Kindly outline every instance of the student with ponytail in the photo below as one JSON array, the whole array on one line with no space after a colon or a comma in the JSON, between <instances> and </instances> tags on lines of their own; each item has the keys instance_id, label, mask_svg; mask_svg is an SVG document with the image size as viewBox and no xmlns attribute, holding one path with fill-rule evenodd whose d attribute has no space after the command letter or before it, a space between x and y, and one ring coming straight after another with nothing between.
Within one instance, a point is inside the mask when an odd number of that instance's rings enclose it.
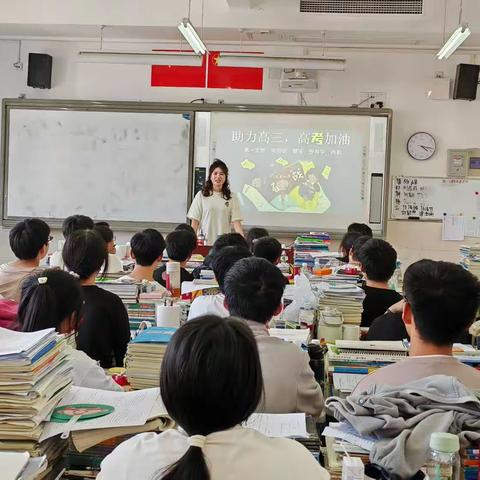
<instances>
[{"instance_id":1,"label":"student with ponytail","mask_svg":"<svg viewBox=\"0 0 480 480\"><path fill-rule=\"evenodd\" d=\"M68 338L75 339L77 328L82 315L83 307L83 299L82 290L77 278L67 272L57 269L48 269L41 272L35 273L25 279L21 287L21 296L17 319L19 329L25 332L33 332L49 328L53 328L59 333L72 336ZM83 352L75 349L73 345L68 345L67 350L68 358L73 368L72 372L73 384L77 386L106 390L121 391L121 389L112 379L107 376L101 367Z\"/></svg>"},{"instance_id":2,"label":"student with ponytail","mask_svg":"<svg viewBox=\"0 0 480 480\"><path fill-rule=\"evenodd\" d=\"M242 423L254 412L261 398L263 388L261 367L255 340L251 331L244 321L232 318L226 319L214 316L204 316L186 323L174 334L169 344L162 364L160 386L163 400L169 414L182 430L170 429L160 434L146 433L138 435L122 443L102 463L98 480L243 480L247 479L278 480L296 479L309 480L327 480L329 475L303 446L293 440L282 438L269 438L252 429L243 427Z\"/></svg>"},{"instance_id":3,"label":"student with ponytail","mask_svg":"<svg viewBox=\"0 0 480 480\"><path fill-rule=\"evenodd\" d=\"M78 277L81 285L85 302L83 319L79 326L77 341L78 348L83 351L90 357L99 362L103 368L110 368L114 366L123 366L123 362L130 336L130 329L127 311L120 298L116 295L95 285L96 278L105 264L105 271L108 271L108 253L106 243L97 231L91 230L78 230L68 236L62 252L64 262L66 269Z\"/></svg>"}]
</instances>

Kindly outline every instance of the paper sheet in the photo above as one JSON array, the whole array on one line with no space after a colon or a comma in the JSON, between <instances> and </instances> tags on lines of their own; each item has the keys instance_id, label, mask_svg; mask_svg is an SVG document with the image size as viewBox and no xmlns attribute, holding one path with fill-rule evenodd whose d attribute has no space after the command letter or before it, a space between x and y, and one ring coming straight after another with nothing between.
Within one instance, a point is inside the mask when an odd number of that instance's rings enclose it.
<instances>
[{"instance_id":1,"label":"paper sheet","mask_svg":"<svg viewBox=\"0 0 480 480\"><path fill-rule=\"evenodd\" d=\"M365 374L341 373L333 373L333 378L334 388L343 392L352 392L360 381L365 378Z\"/></svg>"},{"instance_id":2,"label":"paper sheet","mask_svg":"<svg viewBox=\"0 0 480 480\"><path fill-rule=\"evenodd\" d=\"M270 336L282 339L288 342L294 343L300 346L303 344L307 345L308 338L310 334L310 329L296 329L274 328L270 328L269 331Z\"/></svg>"},{"instance_id":3,"label":"paper sheet","mask_svg":"<svg viewBox=\"0 0 480 480\"><path fill-rule=\"evenodd\" d=\"M1 478L4 480L15 480L19 478L20 474L24 469L28 462L30 457L28 452L0 452L0 470L2 473Z\"/></svg>"},{"instance_id":4,"label":"paper sheet","mask_svg":"<svg viewBox=\"0 0 480 480\"><path fill-rule=\"evenodd\" d=\"M252 414L245 423L246 427L254 429L267 436L272 437L297 437L308 438L308 434L306 428L306 417L304 413L294 413L292 414Z\"/></svg>"},{"instance_id":5,"label":"paper sheet","mask_svg":"<svg viewBox=\"0 0 480 480\"><path fill-rule=\"evenodd\" d=\"M46 337L50 335L54 332L54 328L31 332L19 332L2 328L0 328L0 356L5 355L18 354L29 350L43 340Z\"/></svg>"},{"instance_id":6,"label":"paper sheet","mask_svg":"<svg viewBox=\"0 0 480 480\"><path fill-rule=\"evenodd\" d=\"M465 218L465 236L468 237L475 237L480 238L480 216L478 217L472 217L470 216Z\"/></svg>"},{"instance_id":7,"label":"paper sheet","mask_svg":"<svg viewBox=\"0 0 480 480\"><path fill-rule=\"evenodd\" d=\"M442 240L447 241L460 241L464 240L465 236L465 223L463 215L451 214L444 214L442 220Z\"/></svg>"},{"instance_id":8,"label":"paper sheet","mask_svg":"<svg viewBox=\"0 0 480 480\"><path fill-rule=\"evenodd\" d=\"M72 426L67 428L66 423L61 423L47 422L40 440L40 442L68 430L72 431L143 425L145 424L160 394L159 388L148 389L131 392L118 392L99 390L73 386L59 404L59 406L73 404L104 404L113 406L115 408L114 412L103 417L78 422Z\"/></svg>"},{"instance_id":9,"label":"paper sheet","mask_svg":"<svg viewBox=\"0 0 480 480\"><path fill-rule=\"evenodd\" d=\"M352 427L346 424L342 423L332 423L323 430L322 435L328 437L332 437L344 440L352 444L360 447L370 452L375 444L376 440L374 437L363 437L358 434Z\"/></svg>"}]
</instances>

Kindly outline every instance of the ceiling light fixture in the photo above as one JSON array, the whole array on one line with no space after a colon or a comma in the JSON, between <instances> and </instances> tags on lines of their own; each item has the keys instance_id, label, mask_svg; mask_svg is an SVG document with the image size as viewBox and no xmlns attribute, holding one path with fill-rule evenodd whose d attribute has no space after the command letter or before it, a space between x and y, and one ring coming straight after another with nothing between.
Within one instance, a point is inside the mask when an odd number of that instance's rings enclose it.
<instances>
[{"instance_id":1,"label":"ceiling light fixture","mask_svg":"<svg viewBox=\"0 0 480 480\"><path fill-rule=\"evenodd\" d=\"M437 54L438 60L448 59L455 51L468 37L471 33L471 31L467 25L463 25L458 27L449 39L445 43L441 50Z\"/></svg>"},{"instance_id":2,"label":"ceiling light fixture","mask_svg":"<svg viewBox=\"0 0 480 480\"><path fill-rule=\"evenodd\" d=\"M207 49L204 43L198 34L188 18L184 18L182 22L178 26L179 30L187 42L197 55L202 55L206 53Z\"/></svg>"},{"instance_id":3,"label":"ceiling light fixture","mask_svg":"<svg viewBox=\"0 0 480 480\"><path fill-rule=\"evenodd\" d=\"M303 69L344 71L346 63L345 59L340 59L321 57L304 57L282 56L270 56L250 54L234 53L220 53L218 57L218 66L262 68L284 68Z\"/></svg>"},{"instance_id":4,"label":"ceiling light fixture","mask_svg":"<svg viewBox=\"0 0 480 480\"><path fill-rule=\"evenodd\" d=\"M157 52L153 53L143 52L126 52L104 51L80 51L78 54L78 62L83 63L127 64L154 65L189 66L201 66L202 61L202 57L188 52L177 52L173 53L167 52Z\"/></svg>"}]
</instances>

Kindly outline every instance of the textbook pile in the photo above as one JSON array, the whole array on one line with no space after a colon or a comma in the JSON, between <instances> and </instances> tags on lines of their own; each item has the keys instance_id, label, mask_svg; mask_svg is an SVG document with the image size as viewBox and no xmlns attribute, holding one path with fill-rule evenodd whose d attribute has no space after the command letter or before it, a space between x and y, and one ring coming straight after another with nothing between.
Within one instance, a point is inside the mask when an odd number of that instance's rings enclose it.
<instances>
[{"instance_id":1,"label":"textbook pile","mask_svg":"<svg viewBox=\"0 0 480 480\"><path fill-rule=\"evenodd\" d=\"M65 348L66 344L64 339L56 334L53 328L31 333L21 333L0 328L0 451L28 452L32 457L47 456L48 466L43 475L48 475L55 471L67 443L54 438L39 443L45 422L51 412L66 393L71 384L71 366L66 357Z\"/></svg>"},{"instance_id":2,"label":"textbook pile","mask_svg":"<svg viewBox=\"0 0 480 480\"><path fill-rule=\"evenodd\" d=\"M305 262L309 268L313 268L315 262L315 258L324 256L329 253L330 237L329 233L321 233L311 232L307 234L299 234L294 243L294 266L302 266Z\"/></svg>"},{"instance_id":3,"label":"textbook pile","mask_svg":"<svg viewBox=\"0 0 480 480\"><path fill-rule=\"evenodd\" d=\"M334 307L342 313L344 324L360 325L363 308L363 301L365 297L364 291L354 283L347 281L323 281L315 285L318 293L320 307Z\"/></svg>"},{"instance_id":4,"label":"textbook pile","mask_svg":"<svg viewBox=\"0 0 480 480\"><path fill-rule=\"evenodd\" d=\"M164 327L153 327L142 331L133 341L128 344L125 363L126 365L126 374L129 380L131 386L135 389L141 389L159 387L159 383L162 360L169 342L176 329Z\"/></svg>"},{"instance_id":5,"label":"textbook pile","mask_svg":"<svg viewBox=\"0 0 480 480\"><path fill-rule=\"evenodd\" d=\"M480 279L480 244L476 244L474 245L462 245L459 250L460 254L460 263L465 269L469 271Z\"/></svg>"},{"instance_id":6,"label":"textbook pile","mask_svg":"<svg viewBox=\"0 0 480 480\"><path fill-rule=\"evenodd\" d=\"M135 283L121 282L111 280L101 281L96 280L96 284L97 286L117 295L122 301L126 306L130 304L138 302L139 288L140 284Z\"/></svg>"}]
</instances>

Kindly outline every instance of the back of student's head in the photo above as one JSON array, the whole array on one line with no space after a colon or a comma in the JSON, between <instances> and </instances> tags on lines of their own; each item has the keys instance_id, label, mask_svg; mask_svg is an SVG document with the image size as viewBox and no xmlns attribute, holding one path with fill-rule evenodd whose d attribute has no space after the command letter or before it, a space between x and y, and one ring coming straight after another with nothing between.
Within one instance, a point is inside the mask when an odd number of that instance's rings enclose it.
<instances>
[{"instance_id":1,"label":"back of student's head","mask_svg":"<svg viewBox=\"0 0 480 480\"><path fill-rule=\"evenodd\" d=\"M366 235L362 235L355 239L350 250L352 259L358 262L357 253L365 243L371 239L372 238Z\"/></svg>"},{"instance_id":2,"label":"back of student's head","mask_svg":"<svg viewBox=\"0 0 480 480\"><path fill-rule=\"evenodd\" d=\"M246 236L246 240L250 249L253 251L253 248L255 241L261 238L270 236L269 235L269 231L264 228L260 227L253 227L248 231Z\"/></svg>"},{"instance_id":3,"label":"back of student's head","mask_svg":"<svg viewBox=\"0 0 480 480\"><path fill-rule=\"evenodd\" d=\"M197 238L193 233L187 230L175 230L166 236L166 248L169 259L178 262L184 262L191 256L197 245Z\"/></svg>"},{"instance_id":4,"label":"back of student's head","mask_svg":"<svg viewBox=\"0 0 480 480\"><path fill-rule=\"evenodd\" d=\"M60 332L62 322L69 321L70 330L75 330L82 313L83 300L82 291L78 279L72 275L60 269L49 269L30 275L21 284L21 298L17 318L20 329L25 332L32 332L48 328L54 328ZM66 330L61 333L68 333Z\"/></svg>"},{"instance_id":5,"label":"back of student's head","mask_svg":"<svg viewBox=\"0 0 480 480\"><path fill-rule=\"evenodd\" d=\"M93 230L99 233L100 235L107 244L113 241L114 241L114 234L110 227L102 224L103 222L99 222L94 226Z\"/></svg>"},{"instance_id":6,"label":"back of student's head","mask_svg":"<svg viewBox=\"0 0 480 480\"><path fill-rule=\"evenodd\" d=\"M243 321L231 318L220 318L212 315L200 317L185 324L174 334L167 348L161 369L160 386L163 401L169 414L190 437L197 435L205 436L208 446L208 435L235 427L248 418L255 410L261 398L263 387L261 367L256 343L251 331ZM211 478L201 447L191 445L182 458L168 469L166 475L162 475L162 480L182 480L186 479L207 480Z\"/></svg>"},{"instance_id":7,"label":"back of student's head","mask_svg":"<svg viewBox=\"0 0 480 480\"><path fill-rule=\"evenodd\" d=\"M244 237L238 233L226 233L228 234L223 234L217 238L212 247L204 262L205 266L211 267L214 257L224 248L228 246L239 246L244 247L248 249L248 245Z\"/></svg>"},{"instance_id":8,"label":"back of student's head","mask_svg":"<svg viewBox=\"0 0 480 480\"><path fill-rule=\"evenodd\" d=\"M81 230L90 230L94 228L94 224L93 220L89 217L84 215L73 215L66 218L63 223L62 228L63 237L67 238L71 234L76 231Z\"/></svg>"},{"instance_id":9,"label":"back of student's head","mask_svg":"<svg viewBox=\"0 0 480 480\"><path fill-rule=\"evenodd\" d=\"M165 248L165 241L161 233L154 229L146 229L135 234L130 241L131 250L137 264L143 266L150 266L161 257Z\"/></svg>"},{"instance_id":10,"label":"back of student's head","mask_svg":"<svg viewBox=\"0 0 480 480\"><path fill-rule=\"evenodd\" d=\"M12 251L17 258L23 260L28 260L35 259L39 254L41 249L48 245L50 234L50 228L47 223L39 219L29 218L19 222L10 230L9 237L10 246Z\"/></svg>"},{"instance_id":11,"label":"back of student's head","mask_svg":"<svg viewBox=\"0 0 480 480\"><path fill-rule=\"evenodd\" d=\"M357 258L361 265L362 269L369 280L381 282L387 282L392 276L396 267L397 257L397 253L393 247L386 241L379 239L370 239L364 243L356 253Z\"/></svg>"},{"instance_id":12,"label":"back of student's head","mask_svg":"<svg viewBox=\"0 0 480 480\"><path fill-rule=\"evenodd\" d=\"M220 292L224 292L224 286L225 276L235 263L244 258L251 257L251 253L248 248L241 246L226 246L212 259L212 269L219 285Z\"/></svg>"},{"instance_id":13,"label":"back of student's head","mask_svg":"<svg viewBox=\"0 0 480 480\"><path fill-rule=\"evenodd\" d=\"M108 253L106 243L97 231L93 230L78 230L69 235L66 240L62 253L63 260L67 270L78 275L81 280L87 279L95 273L97 274L105 264L104 272L108 270Z\"/></svg>"},{"instance_id":14,"label":"back of student's head","mask_svg":"<svg viewBox=\"0 0 480 480\"><path fill-rule=\"evenodd\" d=\"M272 237L263 237L256 240L253 245L253 253L255 257L263 258L274 264L278 263L282 253L282 247L279 241Z\"/></svg>"},{"instance_id":15,"label":"back of student's head","mask_svg":"<svg viewBox=\"0 0 480 480\"><path fill-rule=\"evenodd\" d=\"M371 238L373 237L373 233L371 228L367 225L363 223L353 223L348 226L347 232L350 233L354 232L357 233L361 234L363 236L368 236Z\"/></svg>"},{"instance_id":16,"label":"back of student's head","mask_svg":"<svg viewBox=\"0 0 480 480\"><path fill-rule=\"evenodd\" d=\"M224 283L225 300L231 315L262 323L267 323L277 311L280 305L285 286L284 276L278 268L264 259L252 257L240 260L233 266L227 274Z\"/></svg>"},{"instance_id":17,"label":"back of student's head","mask_svg":"<svg viewBox=\"0 0 480 480\"><path fill-rule=\"evenodd\" d=\"M104 221L98 221L94 223L95 228L96 227L100 226L101 227L105 227L110 228L110 224L108 222Z\"/></svg>"},{"instance_id":18,"label":"back of student's head","mask_svg":"<svg viewBox=\"0 0 480 480\"><path fill-rule=\"evenodd\" d=\"M448 262L428 260L420 260L409 266L404 274L404 289L406 302L410 305L414 318L415 327L424 341L440 346L452 344L471 324L474 320L480 307L480 283L478 279L459 265Z\"/></svg>"},{"instance_id":19,"label":"back of student's head","mask_svg":"<svg viewBox=\"0 0 480 480\"><path fill-rule=\"evenodd\" d=\"M343 237L340 243L339 247L339 251L342 256L341 260L345 262L349 262L349 253L354 243L361 235L357 232L352 232L350 233L346 233Z\"/></svg>"},{"instance_id":20,"label":"back of student's head","mask_svg":"<svg viewBox=\"0 0 480 480\"><path fill-rule=\"evenodd\" d=\"M177 226L175 229L176 231L180 230L181 231L188 231L194 234L195 238L197 237L196 233L192 226L186 223L182 223L178 225Z\"/></svg>"}]
</instances>

